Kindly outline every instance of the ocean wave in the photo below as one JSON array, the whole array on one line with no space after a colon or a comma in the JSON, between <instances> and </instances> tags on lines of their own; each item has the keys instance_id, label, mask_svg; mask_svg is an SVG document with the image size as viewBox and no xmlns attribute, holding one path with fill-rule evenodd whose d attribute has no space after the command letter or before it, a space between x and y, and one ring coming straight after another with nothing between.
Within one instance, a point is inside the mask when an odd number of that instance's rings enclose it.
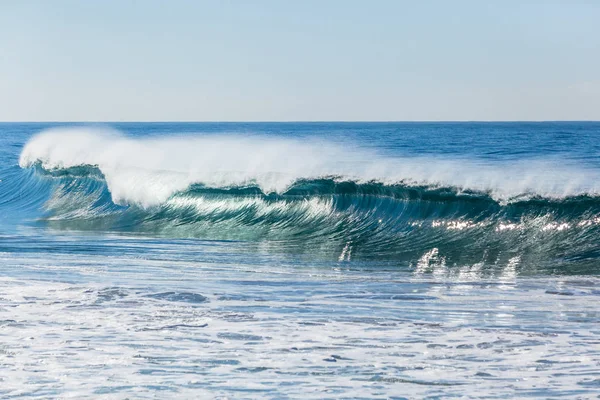
<instances>
[{"instance_id":1,"label":"ocean wave","mask_svg":"<svg viewBox=\"0 0 600 400\"><path fill-rule=\"evenodd\" d=\"M528 160L512 163L496 163L491 165L482 161L426 157L390 157L350 145L341 146L328 142L254 136L224 135L189 136L160 138L130 138L115 132L89 128L70 128L45 131L32 138L25 146L20 156L19 165L24 168L39 165L45 170L55 173L77 173L77 169L95 168L105 179L114 202L120 204L134 204L144 207L152 207L163 203L176 193L187 190L191 185L198 184L214 188L226 188L256 186L264 193L284 193L298 182L329 178L361 184L372 182L388 185L450 187L460 191L484 192L500 203L526 197L562 198L586 195L594 196L600 194L600 171L568 164L563 160Z\"/></svg>"},{"instance_id":2,"label":"ocean wave","mask_svg":"<svg viewBox=\"0 0 600 400\"><path fill-rule=\"evenodd\" d=\"M19 165L27 171L22 177L20 197L0 198L3 202L22 201L24 192L38 203L45 191L43 222L54 228L121 231L166 236L278 243L285 248L333 255L341 260L359 257L402 260L423 266L471 262L506 263L517 258L538 265L570 262L570 271L577 271L577 263L593 263L600 255L597 238L600 233L600 201L596 186L596 172L570 166L531 160L526 171L522 166L477 165L475 161L441 160L420 158L392 159L354 148L349 150L333 144L255 137L208 136L161 139L136 139L94 130L53 130L34 137L23 149ZM434 250L436 256L423 261L422 256Z\"/></svg>"}]
</instances>

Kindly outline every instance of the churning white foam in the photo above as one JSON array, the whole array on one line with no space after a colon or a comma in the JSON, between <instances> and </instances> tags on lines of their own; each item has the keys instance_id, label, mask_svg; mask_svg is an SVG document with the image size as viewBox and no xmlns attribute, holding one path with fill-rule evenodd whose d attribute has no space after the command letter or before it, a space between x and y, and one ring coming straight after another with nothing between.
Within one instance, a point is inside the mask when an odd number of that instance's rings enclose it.
<instances>
[{"instance_id":1,"label":"churning white foam","mask_svg":"<svg viewBox=\"0 0 600 400\"><path fill-rule=\"evenodd\" d=\"M299 179L314 179L333 176L359 182L376 181L388 184L400 183L448 186L472 190L487 191L500 201L524 195L537 195L556 198L584 194L598 194L600 187L600 171L581 167L558 160L525 160L514 163L489 162L438 157L385 157L373 151L361 149L354 145L343 146L320 140L231 135L193 135L152 138L130 138L113 130L89 128L54 128L34 136L26 145L21 154L19 164L23 169L39 162L45 169L52 170L86 165L97 166L104 175L114 202L121 204L133 203L146 207L163 203L175 193L185 190L192 184L203 184L210 187L226 187L255 185L265 192L283 192Z\"/></svg>"}]
</instances>

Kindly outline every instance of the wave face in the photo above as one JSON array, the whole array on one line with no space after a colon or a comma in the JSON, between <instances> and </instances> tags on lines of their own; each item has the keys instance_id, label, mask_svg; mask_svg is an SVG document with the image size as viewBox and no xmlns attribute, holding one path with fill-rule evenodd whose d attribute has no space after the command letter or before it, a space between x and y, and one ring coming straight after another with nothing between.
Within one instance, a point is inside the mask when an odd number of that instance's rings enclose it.
<instances>
[{"instance_id":1,"label":"wave face","mask_svg":"<svg viewBox=\"0 0 600 400\"><path fill-rule=\"evenodd\" d=\"M600 232L600 176L597 171L554 161L534 160L492 165L477 161L420 157L403 158L383 156L375 152L322 141L310 141L252 136L216 136L132 139L115 132L79 128L50 130L33 137L23 149L18 164L30 172L24 175L23 189L31 192L28 197L39 199L46 190L43 221L53 227L69 229L111 230L180 237L266 242L292 250L333 255L343 261L353 258L369 258L403 260L425 270L466 263L491 265L499 263L525 263L536 268L559 268L569 262L571 273L592 268L600 254L597 242Z\"/></svg>"}]
</instances>

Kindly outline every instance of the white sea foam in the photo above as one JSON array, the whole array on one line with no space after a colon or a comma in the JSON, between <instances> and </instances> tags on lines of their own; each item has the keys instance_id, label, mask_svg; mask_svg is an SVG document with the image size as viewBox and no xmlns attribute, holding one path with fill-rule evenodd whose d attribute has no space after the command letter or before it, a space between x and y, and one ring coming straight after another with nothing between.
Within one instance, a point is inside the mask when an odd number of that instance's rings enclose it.
<instances>
[{"instance_id":1,"label":"white sea foam","mask_svg":"<svg viewBox=\"0 0 600 400\"><path fill-rule=\"evenodd\" d=\"M491 270L474 265L441 266L439 250L426 252L428 272L373 268L339 269L346 263L292 268L273 255L255 257L244 251L243 243L162 242L130 238L64 238L48 239L47 252L0 253L0 261L7 276L0 277L0 383L0 397L51 398L349 398L389 398L401 391L406 398L461 397L474 392L481 398L566 397L576 391L579 398L591 398L597 393L599 354L597 349L598 303L598 278L542 276L528 278L516 274L522 268L518 256ZM95 248L89 254L55 251L60 248ZM501 272L500 285L493 284L494 273Z\"/></svg>"},{"instance_id":2,"label":"white sea foam","mask_svg":"<svg viewBox=\"0 0 600 400\"><path fill-rule=\"evenodd\" d=\"M175 193L184 190L194 183L199 183L212 187L228 187L255 184L265 192L283 192L298 179L311 179L334 176L359 182L376 181L388 184L403 183L450 186L469 190L488 191L497 199L503 201L517 196L530 195L558 198L575 195L600 193L600 171L582 167L559 160L525 160L509 164L437 157L410 157L400 158L386 157L372 151L315 140L232 135L195 135L154 138L131 138L114 131L90 127L84 128L57 128L45 131L32 138L23 149L19 163L21 167L29 167L39 161L45 169L59 169L85 165L97 166L104 174L114 202L121 204L135 203L147 207L163 203Z\"/></svg>"}]
</instances>

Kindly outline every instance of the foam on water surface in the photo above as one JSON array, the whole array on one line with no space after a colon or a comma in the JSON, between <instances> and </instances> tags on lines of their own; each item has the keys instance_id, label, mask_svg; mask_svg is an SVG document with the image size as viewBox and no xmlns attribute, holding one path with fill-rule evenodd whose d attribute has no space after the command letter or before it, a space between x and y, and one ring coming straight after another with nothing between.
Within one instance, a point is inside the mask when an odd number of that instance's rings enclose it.
<instances>
[{"instance_id":1,"label":"foam on water surface","mask_svg":"<svg viewBox=\"0 0 600 400\"><path fill-rule=\"evenodd\" d=\"M460 396L472 392L482 398L505 397L585 397L596 393L600 359L597 342L599 321L597 279L583 277L514 279L514 259L504 267L505 274L494 280L472 265L456 276L443 267L427 263L437 271L431 275L418 267L403 271L384 269L354 270L348 266L339 270L288 266L265 266L263 257L252 256L231 248L226 265L210 258L218 249L209 250L195 261L175 260L175 252L196 251L193 243L172 244L142 260L134 256L138 240L129 239L103 243L122 255L100 259L90 255L1 257L5 271L19 270L15 277L0 279L1 396L133 398L216 396L254 398L300 397L304 398ZM71 283L55 281L68 273ZM33 274L44 280L30 280Z\"/></svg>"}]
</instances>

